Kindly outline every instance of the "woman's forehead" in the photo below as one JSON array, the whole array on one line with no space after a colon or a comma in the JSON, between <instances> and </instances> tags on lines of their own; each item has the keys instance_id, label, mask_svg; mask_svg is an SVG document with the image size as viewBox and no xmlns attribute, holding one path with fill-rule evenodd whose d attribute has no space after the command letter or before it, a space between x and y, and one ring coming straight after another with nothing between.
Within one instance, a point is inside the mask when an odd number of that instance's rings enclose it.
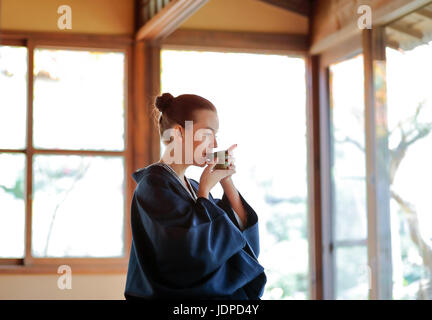
<instances>
[{"instance_id":1,"label":"woman's forehead","mask_svg":"<svg viewBox=\"0 0 432 320\"><path fill-rule=\"evenodd\" d=\"M198 129L208 129L217 132L219 128L219 122L218 117L216 113L212 111L209 111L205 113L204 112L200 112L198 116L196 117L196 121L193 125Z\"/></svg>"}]
</instances>

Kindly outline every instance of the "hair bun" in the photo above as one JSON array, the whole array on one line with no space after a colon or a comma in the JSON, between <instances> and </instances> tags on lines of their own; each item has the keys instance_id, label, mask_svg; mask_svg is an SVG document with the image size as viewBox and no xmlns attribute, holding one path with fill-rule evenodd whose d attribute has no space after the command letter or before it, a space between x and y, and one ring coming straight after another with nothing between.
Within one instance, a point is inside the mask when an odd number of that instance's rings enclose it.
<instances>
[{"instance_id":1,"label":"hair bun","mask_svg":"<svg viewBox=\"0 0 432 320\"><path fill-rule=\"evenodd\" d=\"M163 112L169 107L171 103L174 98L170 93L163 93L162 95L157 97L156 102L155 101L156 106L160 112Z\"/></svg>"}]
</instances>

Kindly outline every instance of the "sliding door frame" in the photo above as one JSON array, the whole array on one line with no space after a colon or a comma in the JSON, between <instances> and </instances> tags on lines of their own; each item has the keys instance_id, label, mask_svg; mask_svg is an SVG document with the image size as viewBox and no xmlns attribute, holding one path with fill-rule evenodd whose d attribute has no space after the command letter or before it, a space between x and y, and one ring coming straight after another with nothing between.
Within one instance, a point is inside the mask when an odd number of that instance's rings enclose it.
<instances>
[{"instance_id":1,"label":"sliding door frame","mask_svg":"<svg viewBox=\"0 0 432 320\"><path fill-rule=\"evenodd\" d=\"M319 92L320 143L321 153L320 161L321 171L321 176L322 226L322 254L323 276L323 299L328 300L336 299L335 290L335 281L334 230L334 217L333 213L334 199L334 188L331 175L332 163L332 150L330 108L331 103L330 98L330 85L329 81L330 71L329 72L330 65L346 60L358 54L362 53L362 38L359 36L354 36L336 47L334 47L323 52L318 56L319 63L318 70L319 84L318 88Z\"/></svg>"},{"instance_id":2,"label":"sliding door frame","mask_svg":"<svg viewBox=\"0 0 432 320\"><path fill-rule=\"evenodd\" d=\"M383 82L386 83L386 52L385 27L363 30L362 37L364 52L365 92L365 107L366 157L368 225L368 264L370 277L369 282L370 291L369 298L375 300L381 300L392 299L392 260L390 214L390 189L388 165L389 161L387 117L387 105L386 86L382 90L382 94L378 95L377 79L383 77Z\"/></svg>"}]
</instances>

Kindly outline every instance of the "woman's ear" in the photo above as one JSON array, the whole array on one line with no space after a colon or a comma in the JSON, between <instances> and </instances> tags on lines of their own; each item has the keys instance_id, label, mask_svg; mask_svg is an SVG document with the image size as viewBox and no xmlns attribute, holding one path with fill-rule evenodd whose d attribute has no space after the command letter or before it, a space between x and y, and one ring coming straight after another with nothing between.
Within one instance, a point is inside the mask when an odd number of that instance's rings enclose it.
<instances>
[{"instance_id":1,"label":"woman's ear","mask_svg":"<svg viewBox=\"0 0 432 320\"><path fill-rule=\"evenodd\" d=\"M182 139L183 140L184 140L184 136L183 129L181 126L176 126L175 133L176 131L176 135L177 137Z\"/></svg>"}]
</instances>

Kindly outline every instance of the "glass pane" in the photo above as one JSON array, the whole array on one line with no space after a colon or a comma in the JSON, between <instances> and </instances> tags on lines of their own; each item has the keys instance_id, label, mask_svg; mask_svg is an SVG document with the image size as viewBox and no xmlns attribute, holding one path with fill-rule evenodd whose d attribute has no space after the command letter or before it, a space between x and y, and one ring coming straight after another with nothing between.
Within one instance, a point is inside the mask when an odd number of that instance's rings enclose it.
<instances>
[{"instance_id":1,"label":"glass pane","mask_svg":"<svg viewBox=\"0 0 432 320\"><path fill-rule=\"evenodd\" d=\"M124 245L124 200L125 194L123 157L37 155L34 159L34 183L32 230L32 254L36 257L114 257L123 255Z\"/></svg>"},{"instance_id":2,"label":"glass pane","mask_svg":"<svg viewBox=\"0 0 432 320\"><path fill-rule=\"evenodd\" d=\"M23 258L25 251L25 182L24 176L25 168L25 156L22 154L12 154L0 153L0 258Z\"/></svg>"},{"instance_id":3,"label":"glass pane","mask_svg":"<svg viewBox=\"0 0 432 320\"><path fill-rule=\"evenodd\" d=\"M237 171L233 178L236 186L259 215L260 222L260 252L259 261L266 268L267 282L262 299L308 299L308 253L307 230L307 182L306 123L305 100L306 96L305 79L305 63L303 59L279 55L182 51L162 50L162 92L170 92L175 96L186 93L198 94L210 100L217 107L219 120L218 149L224 149L235 143L239 146L234 150ZM203 169L196 167L189 167L186 175L198 180ZM218 184L210 191L214 197L219 198L223 195L221 186Z\"/></svg>"},{"instance_id":4,"label":"glass pane","mask_svg":"<svg viewBox=\"0 0 432 320\"><path fill-rule=\"evenodd\" d=\"M93 52L87 51L35 49L34 76L34 146L38 148L66 149L117 150L124 150L124 122L125 112L124 89L124 53L108 52Z\"/></svg>"},{"instance_id":5,"label":"glass pane","mask_svg":"<svg viewBox=\"0 0 432 320\"><path fill-rule=\"evenodd\" d=\"M336 243L343 240L365 240L367 236L366 183L365 176L365 142L364 119L364 80L363 55L330 66L330 83L331 103L330 107L332 148L332 167L333 199L332 203L333 209L333 236ZM363 298L368 298L368 288L362 282L360 287L356 289L347 284L337 282L346 281L346 277L336 277L337 294L336 298L349 297L350 292L363 291ZM344 264L340 265L344 256L342 254L341 259L336 259L335 272L340 273L344 272ZM357 257L362 261L367 261L367 251L358 251L365 257ZM351 288L350 290L345 292L343 288Z\"/></svg>"},{"instance_id":6,"label":"glass pane","mask_svg":"<svg viewBox=\"0 0 432 320\"><path fill-rule=\"evenodd\" d=\"M26 124L27 102L27 49L23 47L0 46L0 148L7 149L24 149L26 144Z\"/></svg>"},{"instance_id":7,"label":"glass pane","mask_svg":"<svg viewBox=\"0 0 432 320\"><path fill-rule=\"evenodd\" d=\"M331 106L332 155L333 161L332 173L334 188L334 232L335 240L362 239L366 238L367 231L366 208L365 158L364 101L363 57L361 56L330 66Z\"/></svg>"},{"instance_id":8,"label":"glass pane","mask_svg":"<svg viewBox=\"0 0 432 320\"><path fill-rule=\"evenodd\" d=\"M432 186L432 92L431 88L432 78L432 42L428 43L406 51L387 48L387 65L388 111L390 162L391 218L393 281L393 299L432 299L432 204L430 194Z\"/></svg>"},{"instance_id":9,"label":"glass pane","mask_svg":"<svg viewBox=\"0 0 432 320\"><path fill-rule=\"evenodd\" d=\"M338 247L334 249L335 257L335 262L338 267L335 271L336 286L335 287L335 295L337 299L350 300L368 299L369 290L368 270L367 263L367 246L354 246L352 247Z\"/></svg>"}]
</instances>

